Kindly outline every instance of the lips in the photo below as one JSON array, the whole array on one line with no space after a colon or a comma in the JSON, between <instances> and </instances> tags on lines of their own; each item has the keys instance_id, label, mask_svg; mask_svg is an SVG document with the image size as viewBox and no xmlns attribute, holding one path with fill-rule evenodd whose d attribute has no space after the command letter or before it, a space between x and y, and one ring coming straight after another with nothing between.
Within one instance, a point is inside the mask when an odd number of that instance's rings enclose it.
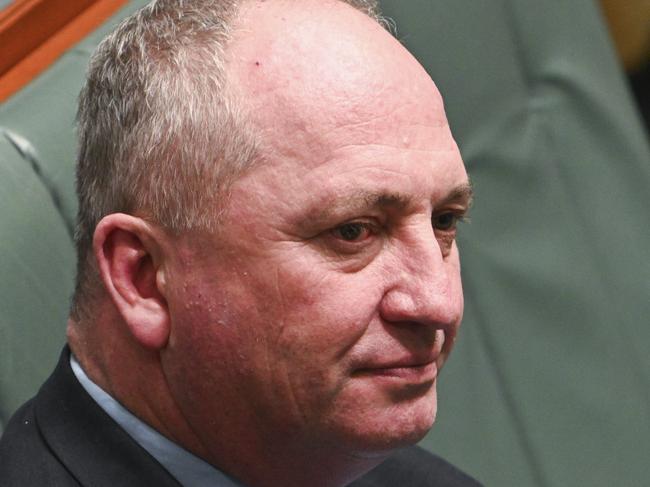
<instances>
[{"instance_id":1,"label":"lips","mask_svg":"<svg viewBox=\"0 0 650 487\"><path fill-rule=\"evenodd\" d=\"M424 363L425 364L402 366L393 366L370 368L360 369L357 375L362 376L370 376L392 378L411 380L433 380L437 375L437 366L435 361Z\"/></svg>"},{"instance_id":2,"label":"lips","mask_svg":"<svg viewBox=\"0 0 650 487\"><path fill-rule=\"evenodd\" d=\"M415 382L424 382L437 378L438 370L446 339L445 333L441 330L437 330L435 341L429 347L409 350L399 347L402 350L395 350L395 343L376 348L376 350L386 350L381 357L370 357L357 363L352 375L358 377L366 377L403 379ZM387 359L386 355L394 357ZM392 349L394 353L388 353Z\"/></svg>"},{"instance_id":3,"label":"lips","mask_svg":"<svg viewBox=\"0 0 650 487\"><path fill-rule=\"evenodd\" d=\"M425 346L421 341L417 348L395 343L379 345L372 347L377 351L382 355L369 357L357 363L359 370L414 368L418 368L438 361L443 351L446 340L445 334L442 330L438 330L434 341L429 346ZM416 345L416 343L411 343L411 345Z\"/></svg>"},{"instance_id":4,"label":"lips","mask_svg":"<svg viewBox=\"0 0 650 487\"><path fill-rule=\"evenodd\" d=\"M376 363L357 368L352 376L361 377L389 378L421 382L432 380L436 378L438 370L436 360L440 357L438 353L428 355L426 358L421 358L410 356L388 362Z\"/></svg>"}]
</instances>

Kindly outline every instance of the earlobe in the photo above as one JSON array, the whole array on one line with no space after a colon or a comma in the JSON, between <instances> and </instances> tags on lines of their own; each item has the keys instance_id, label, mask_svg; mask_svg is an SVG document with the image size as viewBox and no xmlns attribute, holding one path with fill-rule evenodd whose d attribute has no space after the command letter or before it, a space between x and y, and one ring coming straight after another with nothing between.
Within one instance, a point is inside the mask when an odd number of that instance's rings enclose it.
<instances>
[{"instance_id":1,"label":"earlobe","mask_svg":"<svg viewBox=\"0 0 650 487\"><path fill-rule=\"evenodd\" d=\"M166 346L170 331L170 321L167 303L159 281L164 273L162 269L163 251L159 241L160 237L152 232L151 227L142 219L129 215L116 213L106 216L98 223L94 235L93 247L101 278L112 301L134 339L143 347L158 350Z\"/></svg>"}]
</instances>

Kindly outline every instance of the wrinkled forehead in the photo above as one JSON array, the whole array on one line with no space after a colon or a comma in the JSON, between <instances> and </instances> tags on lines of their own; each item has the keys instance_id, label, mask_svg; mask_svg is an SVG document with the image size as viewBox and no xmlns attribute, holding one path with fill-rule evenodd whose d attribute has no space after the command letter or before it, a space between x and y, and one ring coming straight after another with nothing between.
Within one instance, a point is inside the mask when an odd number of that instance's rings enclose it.
<instances>
[{"instance_id":1,"label":"wrinkled forehead","mask_svg":"<svg viewBox=\"0 0 650 487\"><path fill-rule=\"evenodd\" d=\"M350 143L365 143L377 135L379 126L390 125L404 129L394 131L395 141L385 140L389 145L405 139L419 139L418 135L408 132L440 127L446 132L447 126L441 98L434 84L424 70L405 48L377 23L348 5L335 1L320 0L250 2L243 7L229 51L229 75L247 104L250 118L262 132L292 134L292 145L298 139L307 144L316 144L321 139L355 137ZM357 127L353 135L350 127ZM386 138L391 135L384 130Z\"/></svg>"}]
</instances>

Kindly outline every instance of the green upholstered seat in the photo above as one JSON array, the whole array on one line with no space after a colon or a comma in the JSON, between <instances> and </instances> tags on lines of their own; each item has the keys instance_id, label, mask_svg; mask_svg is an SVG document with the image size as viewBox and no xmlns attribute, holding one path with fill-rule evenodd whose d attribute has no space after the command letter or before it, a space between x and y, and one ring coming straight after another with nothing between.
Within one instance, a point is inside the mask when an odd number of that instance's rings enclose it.
<instances>
[{"instance_id":1,"label":"green upholstered seat","mask_svg":"<svg viewBox=\"0 0 650 487\"><path fill-rule=\"evenodd\" d=\"M650 281L650 150L595 2L583 0L562 1L512 0L487 1L465 0L383 0L384 12L396 21L399 39L422 61L443 94L450 123L475 186L476 200L471 223L461 229L460 242L466 303L465 317L456 349L439 380L439 421L423 443L492 486L645 486L650 475Z\"/></svg>"},{"instance_id":2,"label":"green upholstered seat","mask_svg":"<svg viewBox=\"0 0 650 487\"><path fill-rule=\"evenodd\" d=\"M68 308L70 286L74 275L74 253L71 238L51 193L36 173L29 159L0 129L0 354L0 428L14 410L27 398L34 394L35 388L54 366L64 339L64 331Z\"/></svg>"},{"instance_id":3,"label":"green upholstered seat","mask_svg":"<svg viewBox=\"0 0 650 487\"><path fill-rule=\"evenodd\" d=\"M53 368L65 340L65 329L75 270L75 260L72 239L76 209L74 186L75 147L74 122L77 95L81 87L88 60L95 47L116 23L146 1L130 2L98 29L63 55L57 62L36 79L0 106L0 430L11 414L19 405L33 395Z\"/></svg>"}]
</instances>

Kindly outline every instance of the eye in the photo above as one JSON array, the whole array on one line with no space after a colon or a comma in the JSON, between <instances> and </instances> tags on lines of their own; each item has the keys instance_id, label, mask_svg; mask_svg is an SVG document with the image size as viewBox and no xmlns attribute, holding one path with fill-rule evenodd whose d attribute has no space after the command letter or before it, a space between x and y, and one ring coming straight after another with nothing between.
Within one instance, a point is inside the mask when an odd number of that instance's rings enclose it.
<instances>
[{"instance_id":1,"label":"eye","mask_svg":"<svg viewBox=\"0 0 650 487\"><path fill-rule=\"evenodd\" d=\"M441 214L432 216L432 225L435 230L446 231L454 231L459 221L462 217L452 212L447 212Z\"/></svg>"},{"instance_id":2,"label":"eye","mask_svg":"<svg viewBox=\"0 0 650 487\"><path fill-rule=\"evenodd\" d=\"M431 219L433 229L439 244L442 255L445 257L449 256L453 247L454 243L456 239L458 223L464 220L466 210L458 211L446 211L433 215Z\"/></svg>"},{"instance_id":3,"label":"eye","mask_svg":"<svg viewBox=\"0 0 650 487\"><path fill-rule=\"evenodd\" d=\"M355 242L362 241L370 235L370 229L368 225L362 222L351 222L338 226L331 231L332 235L337 238L349 242Z\"/></svg>"}]
</instances>

